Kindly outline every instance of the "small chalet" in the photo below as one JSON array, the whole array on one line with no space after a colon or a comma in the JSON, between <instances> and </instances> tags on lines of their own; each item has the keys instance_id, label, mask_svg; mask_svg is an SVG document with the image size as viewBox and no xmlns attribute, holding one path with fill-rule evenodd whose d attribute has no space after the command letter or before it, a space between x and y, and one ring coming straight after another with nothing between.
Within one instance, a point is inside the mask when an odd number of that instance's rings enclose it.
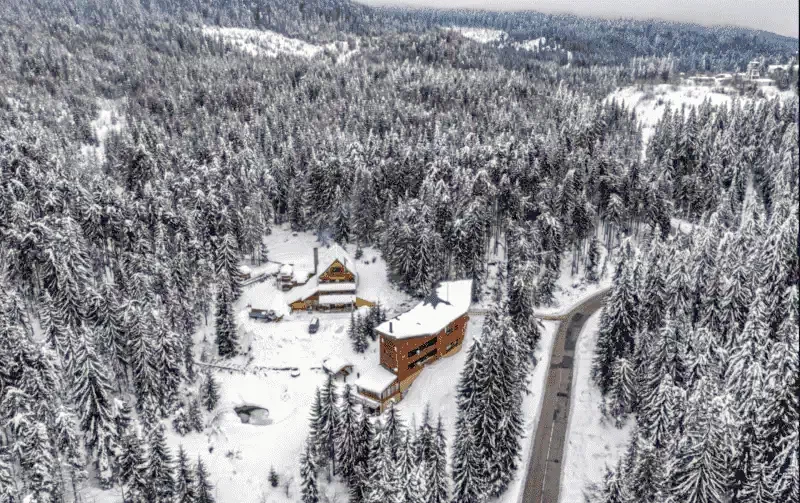
<instances>
[{"instance_id":1,"label":"small chalet","mask_svg":"<svg viewBox=\"0 0 800 503\"><path fill-rule=\"evenodd\" d=\"M358 280L358 275L356 267L356 261L349 257L341 247L335 245L328 248L314 248L314 271L307 283L292 291L290 306L293 311L310 309L327 310L344 310L373 304L356 296ZM319 271L320 264L325 268Z\"/></svg>"},{"instance_id":2,"label":"small chalet","mask_svg":"<svg viewBox=\"0 0 800 503\"><path fill-rule=\"evenodd\" d=\"M333 355L324 360L322 366L324 371L335 379L341 377L346 382L347 378L353 371L353 364L346 360L338 356Z\"/></svg>"},{"instance_id":3,"label":"small chalet","mask_svg":"<svg viewBox=\"0 0 800 503\"><path fill-rule=\"evenodd\" d=\"M426 365L436 361L440 358L453 355L461 349L469 318L468 313L471 302L472 280L441 282L432 294L412 309L381 324L375 329L380 339L380 365L363 374L355 383L358 391L358 398L366 408L382 413L390 403L399 401Z\"/></svg>"}]
</instances>

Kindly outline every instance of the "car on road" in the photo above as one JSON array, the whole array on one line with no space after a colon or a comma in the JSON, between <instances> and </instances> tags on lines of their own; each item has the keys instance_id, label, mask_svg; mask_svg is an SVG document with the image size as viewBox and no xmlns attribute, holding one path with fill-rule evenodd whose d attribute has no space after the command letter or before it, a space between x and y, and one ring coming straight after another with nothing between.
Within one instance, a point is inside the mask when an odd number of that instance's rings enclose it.
<instances>
[{"instance_id":1,"label":"car on road","mask_svg":"<svg viewBox=\"0 0 800 503\"><path fill-rule=\"evenodd\" d=\"M309 325L308 330L310 334L316 334L319 328L320 322L318 317L314 317L311 321Z\"/></svg>"}]
</instances>

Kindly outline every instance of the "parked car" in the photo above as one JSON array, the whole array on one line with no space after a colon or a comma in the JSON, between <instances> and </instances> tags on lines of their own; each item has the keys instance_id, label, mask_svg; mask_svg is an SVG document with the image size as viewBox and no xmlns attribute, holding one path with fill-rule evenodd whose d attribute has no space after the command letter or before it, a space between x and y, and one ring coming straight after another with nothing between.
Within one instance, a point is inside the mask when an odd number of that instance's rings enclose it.
<instances>
[{"instance_id":1,"label":"parked car","mask_svg":"<svg viewBox=\"0 0 800 503\"><path fill-rule=\"evenodd\" d=\"M276 321L280 319L277 314L274 310L251 309L249 315L250 318L263 321L268 322Z\"/></svg>"},{"instance_id":2,"label":"parked car","mask_svg":"<svg viewBox=\"0 0 800 503\"><path fill-rule=\"evenodd\" d=\"M312 334L317 333L320 323L319 318L315 317L311 321L308 328L309 333Z\"/></svg>"}]
</instances>

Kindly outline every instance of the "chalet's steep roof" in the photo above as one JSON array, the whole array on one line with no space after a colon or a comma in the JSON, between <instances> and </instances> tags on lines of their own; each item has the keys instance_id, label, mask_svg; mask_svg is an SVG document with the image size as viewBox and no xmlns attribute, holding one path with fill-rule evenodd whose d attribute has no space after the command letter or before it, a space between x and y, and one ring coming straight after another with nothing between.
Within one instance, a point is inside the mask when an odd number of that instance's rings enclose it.
<instances>
[{"instance_id":1,"label":"chalet's steep roof","mask_svg":"<svg viewBox=\"0 0 800 503\"><path fill-rule=\"evenodd\" d=\"M318 251L319 261L317 275L318 276L325 272L330 265L336 260L343 264L347 269L357 277L358 276L357 263L342 247L336 244L332 244L328 247L319 247Z\"/></svg>"},{"instance_id":2,"label":"chalet's steep roof","mask_svg":"<svg viewBox=\"0 0 800 503\"><path fill-rule=\"evenodd\" d=\"M359 388L373 393L379 396L396 381L397 376L381 365L376 365L363 372L359 378L355 381L355 385Z\"/></svg>"},{"instance_id":3,"label":"chalet's steep roof","mask_svg":"<svg viewBox=\"0 0 800 503\"><path fill-rule=\"evenodd\" d=\"M443 282L438 285L434 293L410 310L384 322L376 328L377 332L399 339L433 334L440 331L453 321L467 312L471 303L472 280L458 280L460 281Z\"/></svg>"},{"instance_id":4,"label":"chalet's steep roof","mask_svg":"<svg viewBox=\"0 0 800 503\"><path fill-rule=\"evenodd\" d=\"M351 294L320 294L318 302L321 305L341 305L354 304L355 302L356 296Z\"/></svg>"}]
</instances>

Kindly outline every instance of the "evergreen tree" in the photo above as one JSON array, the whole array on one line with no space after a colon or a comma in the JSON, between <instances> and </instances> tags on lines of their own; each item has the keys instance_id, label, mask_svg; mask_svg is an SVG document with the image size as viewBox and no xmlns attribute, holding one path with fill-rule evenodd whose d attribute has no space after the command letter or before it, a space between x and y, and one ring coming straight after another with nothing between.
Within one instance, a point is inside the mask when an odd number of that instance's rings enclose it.
<instances>
[{"instance_id":1,"label":"evergreen tree","mask_svg":"<svg viewBox=\"0 0 800 503\"><path fill-rule=\"evenodd\" d=\"M137 503L143 503L147 501L150 484L147 469L147 461L141 440L136 433L133 431L125 435L122 446L120 458L118 460L118 474L120 482L125 488L125 492L126 502Z\"/></svg>"},{"instance_id":2,"label":"evergreen tree","mask_svg":"<svg viewBox=\"0 0 800 503\"><path fill-rule=\"evenodd\" d=\"M188 416L188 423L190 430L200 433L202 433L204 426L203 417L199 398L193 398L190 402L190 406Z\"/></svg>"},{"instance_id":3,"label":"evergreen tree","mask_svg":"<svg viewBox=\"0 0 800 503\"><path fill-rule=\"evenodd\" d=\"M314 460L314 450L310 441L306 441L306 445L300 460L301 488L301 498L303 503L319 503L319 492L318 494L316 467Z\"/></svg>"},{"instance_id":4,"label":"evergreen tree","mask_svg":"<svg viewBox=\"0 0 800 503\"><path fill-rule=\"evenodd\" d=\"M446 441L441 416L439 416L436 429L430 459L431 460L423 464L419 467L426 470L427 474L427 485L424 499L425 503L447 503L449 500L450 481L447 473L447 464Z\"/></svg>"},{"instance_id":5,"label":"evergreen tree","mask_svg":"<svg viewBox=\"0 0 800 503\"><path fill-rule=\"evenodd\" d=\"M197 503L215 503L215 500L213 496L213 487L208 479L209 476L202 459L198 459L196 467L197 493Z\"/></svg>"},{"instance_id":6,"label":"evergreen tree","mask_svg":"<svg viewBox=\"0 0 800 503\"><path fill-rule=\"evenodd\" d=\"M593 235L589 242L589 246L586 259L584 274L586 280L592 283L599 281L598 271L598 267L600 259L600 244L595 234Z\"/></svg>"},{"instance_id":7,"label":"evergreen tree","mask_svg":"<svg viewBox=\"0 0 800 503\"><path fill-rule=\"evenodd\" d=\"M206 375L206 377L201 388L201 397L203 404L208 412L213 411L216 407L219 400L219 386L210 370Z\"/></svg>"},{"instance_id":8,"label":"evergreen tree","mask_svg":"<svg viewBox=\"0 0 800 503\"><path fill-rule=\"evenodd\" d=\"M223 284L217 293L216 306L216 344L219 356L224 358L234 356L238 351L238 330L233 309L233 303L234 299L231 291Z\"/></svg>"},{"instance_id":9,"label":"evergreen tree","mask_svg":"<svg viewBox=\"0 0 800 503\"><path fill-rule=\"evenodd\" d=\"M108 372L96 353L90 339L90 335L83 330L79 330L80 337L77 343L75 368L73 398L81 415L80 422L81 428L86 434L86 445L94 455L102 485L107 486L111 484L110 460L111 452L116 431L112 401L112 387L108 379Z\"/></svg>"},{"instance_id":10,"label":"evergreen tree","mask_svg":"<svg viewBox=\"0 0 800 503\"><path fill-rule=\"evenodd\" d=\"M331 477L336 473L336 437L340 422L338 412L339 408L337 403L338 397L333 379L330 375L327 381L320 393L320 403L319 416L316 425L316 453L318 457L317 466L329 465Z\"/></svg>"},{"instance_id":11,"label":"evergreen tree","mask_svg":"<svg viewBox=\"0 0 800 503\"><path fill-rule=\"evenodd\" d=\"M616 363L614 368L612 385L609 396L609 411L612 416L617 421L617 425L621 426L627 416L636 409L637 403L637 378L633 367L627 358L620 358Z\"/></svg>"},{"instance_id":12,"label":"evergreen tree","mask_svg":"<svg viewBox=\"0 0 800 503\"><path fill-rule=\"evenodd\" d=\"M175 495L177 503L196 503L198 499L196 488L195 473L182 446L180 446L178 452L176 471L175 488Z\"/></svg>"},{"instance_id":13,"label":"evergreen tree","mask_svg":"<svg viewBox=\"0 0 800 503\"><path fill-rule=\"evenodd\" d=\"M617 359L630 357L634 350L637 319L637 306L638 302L631 275L626 266L623 258L620 267L621 271L617 276L615 284L609 296L601 317L596 353L592 370L593 378L605 396L612 386L614 365Z\"/></svg>"},{"instance_id":14,"label":"evergreen tree","mask_svg":"<svg viewBox=\"0 0 800 503\"><path fill-rule=\"evenodd\" d=\"M270 469L268 477L271 487L276 488L278 487L279 483L279 478L278 474L275 470L274 466L271 466Z\"/></svg>"},{"instance_id":15,"label":"evergreen tree","mask_svg":"<svg viewBox=\"0 0 800 503\"><path fill-rule=\"evenodd\" d=\"M175 496L174 470L172 457L166 442L163 425L154 429L150 436L150 450L147 468L149 483L148 499L154 503L171 503Z\"/></svg>"},{"instance_id":16,"label":"evergreen tree","mask_svg":"<svg viewBox=\"0 0 800 503\"><path fill-rule=\"evenodd\" d=\"M183 406L180 406L177 411L175 417L172 422L173 428L179 435L183 436L187 434L191 429L186 412Z\"/></svg>"},{"instance_id":17,"label":"evergreen tree","mask_svg":"<svg viewBox=\"0 0 800 503\"><path fill-rule=\"evenodd\" d=\"M336 459L339 470L345 480L352 480L357 462L357 454L359 438L359 420L358 413L353 402L351 389L350 385L345 385L341 400L340 409L338 413L339 421L337 426L338 430L336 434Z\"/></svg>"},{"instance_id":18,"label":"evergreen tree","mask_svg":"<svg viewBox=\"0 0 800 503\"><path fill-rule=\"evenodd\" d=\"M367 324L367 320L362 320L361 316L355 316L354 311L351 314L351 321L348 330L348 335L352 343L353 349L356 353L364 353L368 347L367 337L363 326Z\"/></svg>"}]
</instances>

